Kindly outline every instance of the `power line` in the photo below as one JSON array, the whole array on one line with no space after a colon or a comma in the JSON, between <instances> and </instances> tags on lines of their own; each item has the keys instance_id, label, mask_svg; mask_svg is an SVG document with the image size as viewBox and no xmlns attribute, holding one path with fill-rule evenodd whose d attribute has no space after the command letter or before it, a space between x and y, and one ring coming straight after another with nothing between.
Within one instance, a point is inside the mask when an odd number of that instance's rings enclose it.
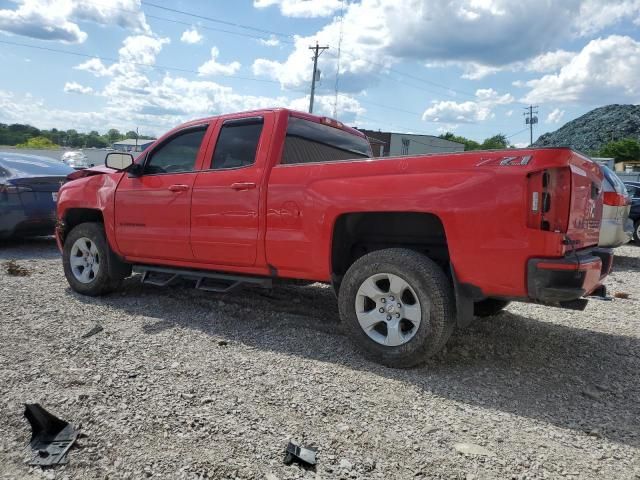
<instances>
[{"instance_id":1,"label":"power line","mask_svg":"<svg viewBox=\"0 0 640 480\"><path fill-rule=\"evenodd\" d=\"M243 24L218 19L181 10L167 7L143 0L142 0L141 4L162 10L177 13L212 22L254 31L282 37L293 38L293 35L289 34L255 27Z\"/></svg>"},{"instance_id":2,"label":"power line","mask_svg":"<svg viewBox=\"0 0 640 480\"><path fill-rule=\"evenodd\" d=\"M200 74L200 72L196 70L153 64L148 64L130 61L125 61L113 58L87 54L48 47L25 44L23 43L0 40L0 43L10 45L23 47L73 56L92 59L97 59L102 61L132 65L167 71L175 71L183 73ZM221 77L230 78L274 84L280 84L280 82L273 80L229 74L219 74Z\"/></svg>"}]
</instances>

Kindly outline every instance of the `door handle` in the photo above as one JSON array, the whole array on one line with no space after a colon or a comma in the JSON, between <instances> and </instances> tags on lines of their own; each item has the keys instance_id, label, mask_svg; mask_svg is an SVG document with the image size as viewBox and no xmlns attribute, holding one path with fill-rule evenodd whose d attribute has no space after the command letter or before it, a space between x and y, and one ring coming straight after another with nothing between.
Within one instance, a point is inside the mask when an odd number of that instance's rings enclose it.
<instances>
[{"instance_id":1,"label":"door handle","mask_svg":"<svg viewBox=\"0 0 640 480\"><path fill-rule=\"evenodd\" d=\"M253 189L256 188L256 183L250 182L239 182L231 184L231 188L238 191L247 190Z\"/></svg>"},{"instance_id":2,"label":"door handle","mask_svg":"<svg viewBox=\"0 0 640 480\"><path fill-rule=\"evenodd\" d=\"M168 189L173 192L181 192L186 191L190 188L189 187L188 185L180 184L176 184L169 186Z\"/></svg>"}]
</instances>

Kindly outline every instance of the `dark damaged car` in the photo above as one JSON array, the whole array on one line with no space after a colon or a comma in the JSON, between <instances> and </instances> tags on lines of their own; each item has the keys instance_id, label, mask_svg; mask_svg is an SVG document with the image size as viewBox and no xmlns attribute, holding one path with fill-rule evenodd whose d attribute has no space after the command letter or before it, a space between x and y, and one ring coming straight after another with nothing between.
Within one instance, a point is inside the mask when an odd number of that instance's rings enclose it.
<instances>
[{"instance_id":1,"label":"dark damaged car","mask_svg":"<svg viewBox=\"0 0 640 480\"><path fill-rule=\"evenodd\" d=\"M0 239L47 235L52 235L55 229L56 207L58 190L66 180L67 175L76 170L60 162L45 157L16 153L0 152Z\"/></svg>"}]
</instances>

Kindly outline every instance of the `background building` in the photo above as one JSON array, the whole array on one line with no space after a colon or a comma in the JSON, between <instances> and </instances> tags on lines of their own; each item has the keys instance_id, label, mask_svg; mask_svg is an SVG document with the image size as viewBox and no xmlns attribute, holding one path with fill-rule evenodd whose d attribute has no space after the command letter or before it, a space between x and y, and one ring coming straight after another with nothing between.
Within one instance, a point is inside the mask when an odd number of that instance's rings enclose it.
<instances>
[{"instance_id":1,"label":"background building","mask_svg":"<svg viewBox=\"0 0 640 480\"><path fill-rule=\"evenodd\" d=\"M116 150L128 152L139 152L143 150L148 146L156 140L154 139L133 139L130 138L113 143L113 148ZM137 147L135 146L137 141Z\"/></svg>"},{"instance_id":2,"label":"background building","mask_svg":"<svg viewBox=\"0 0 640 480\"><path fill-rule=\"evenodd\" d=\"M443 139L436 136L398 133L377 131L362 129L357 129L369 137L373 152L375 157L386 156L413 155L436 153L461 152L464 151L464 145L459 143Z\"/></svg>"}]
</instances>

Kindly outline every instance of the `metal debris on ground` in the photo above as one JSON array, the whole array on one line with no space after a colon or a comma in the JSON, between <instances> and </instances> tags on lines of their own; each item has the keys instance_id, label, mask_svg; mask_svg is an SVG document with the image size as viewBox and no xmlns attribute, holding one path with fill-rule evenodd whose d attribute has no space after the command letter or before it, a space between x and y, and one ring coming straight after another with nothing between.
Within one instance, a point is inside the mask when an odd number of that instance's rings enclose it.
<instances>
[{"instance_id":1,"label":"metal debris on ground","mask_svg":"<svg viewBox=\"0 0 640 480\"><path fill-rule=\"evenodd\" d=\"M284 463L288 465L292 464L294 461L304 466L310 467L316 465L316 450L311 448L303 447L291 441L290 441L286 449L286 455L285 453Z\"/></svg>"},{"instance_id":2,"label":"metal debris on ground","mask_svg":"<svg viewBox=\"0 0 640 480\"><path fill-rule=\"evenodd\" d=\"M614 297L620 299L628 299L630 298L630 294L622 292L618 292L614 294Z\"/></svg>"},{"instance_id":3,"label":"metal debris on ground","mask_svg":"<svg viewBox=\"0 0 640 480\"><path fill-rule=\"evenodd\" d=\"M104 329L101 325L97 324L93 327L93 328L81 336L81 338L85 339L97 334L98 333L104 330Z\"/></svg>"},{"instance_id":4,"label":"metal debris on ground","mask_svg":"<svg viewBox=\"0 0 640 480\"><path fill-rule=\"evenodd\" d=\"M22 277L31 275L31 270L19 264L14 260L10 260L5 262L4 263L4 267L7 274L13 276L22 276Z\"/></svg>"},{"instance_id":5,"label":"metal debris on ground","mask_svg":"<svg viewBox=\"0 0 640 480\"><path fill-rule=\"evenodd\" d=\"M79 432L68 423L58 418L47 411L39 404L25 404L25 410L24 415L31 425L32 433L30 444L34 454L33 458L28 463L29 465L48 466L60 464L65 464L68 462L67 453L78 437Z\"/></svg>"}]
</instances>

